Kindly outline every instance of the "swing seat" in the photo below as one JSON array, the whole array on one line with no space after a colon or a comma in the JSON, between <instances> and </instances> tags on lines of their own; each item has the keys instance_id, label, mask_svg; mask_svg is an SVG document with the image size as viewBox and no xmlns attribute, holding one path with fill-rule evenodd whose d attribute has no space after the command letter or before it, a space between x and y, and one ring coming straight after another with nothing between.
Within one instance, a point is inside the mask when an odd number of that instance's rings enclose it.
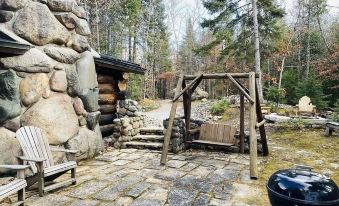
<instances>
[{"instance_id":1,"label":"swing seat","mask_svg":"<svg viewBox=\"0 0 339 206\"><path fill-rule=\"evenodd\" d=\"M236 132L236 128L230 125L217 123L211 123L213 124L208 123L210 124L203 124L201 125L199 139L197 140L193 140L192 143L196 144L200 144L218 146L224 146L228 147L235 146L236 142L235 134Z\"/></svg>"}]
</instances>

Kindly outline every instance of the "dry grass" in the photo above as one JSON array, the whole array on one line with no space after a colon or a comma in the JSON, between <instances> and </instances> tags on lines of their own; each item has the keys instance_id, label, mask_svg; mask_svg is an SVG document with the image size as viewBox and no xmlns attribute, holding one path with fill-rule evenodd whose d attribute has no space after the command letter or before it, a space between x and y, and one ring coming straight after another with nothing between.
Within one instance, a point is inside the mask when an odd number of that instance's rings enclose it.
<instances>
[{"instance_id":1,"label":"dry grass","mask_svg":"<svg viewBox=\"0 0 339 206\"><path fill-rule=\"evenodd\" d=\"M144 110L144 111L148 112L146 111L151 111L159 108L160 106L160 105L157 101L150 99L144 99L140 101L139 100L139 104Z\"/></svg>"},{"instance_id":2,"label":"dry grass","mask_svg":"<svg viewBox=\"0 0 339 206\"><path fill-rule=\"evenodd\" d=\"M331 163L339 164L339 139L335 136L325 138L323 130L305 130L303 131L292 131L276 132L269 134L270 151L270 155L264 158L264 162L260 168L260 177L254 184L260 188L262 195L260 198L252 199L248 199L246 203L252 203L263 206L270 205L269 202L266 189L266 183L270 176L276 171L281 169L292 168L297 164L307 165L313 167L315 172L324 173L329 170L333 173L330 176L338 185L339 181L339 170L330 166Z\"/></svg>"}]
</instances>

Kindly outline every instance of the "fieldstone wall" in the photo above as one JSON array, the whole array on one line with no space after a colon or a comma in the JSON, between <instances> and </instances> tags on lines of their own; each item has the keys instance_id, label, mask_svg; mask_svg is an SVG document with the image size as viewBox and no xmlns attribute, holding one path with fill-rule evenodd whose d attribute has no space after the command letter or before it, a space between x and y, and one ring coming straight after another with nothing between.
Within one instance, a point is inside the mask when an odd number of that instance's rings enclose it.
<instances>
[{"instance_id":1,"label":"fieldstone wall","mask_svg":"<svg viewBox=\"0 0 339 206\"><path fill-rule=\"evenodd\" d=\"M191 141L199 136L199 133L195 134L192 136L187 136L185 120L181 117L178 117L174 119L171 136L171 148L172 152L177 153L185 149L184 139ZM202 124L206 123L205 121L198 119L191 119L190 123L190 127L191 129L195 129L199 128ZM163 124L164 128L167 129L168 127L168 119L164 119ZM165 130L164 133L166 132Z\"/></svg>"},{"instance_id":2,"label":"fieldstone wall","mask_svg":"<svg viewBox=\"0 0 339 206\"><path fill-rule=\"evenodd\" d=\"M29 0L0 0L0 30L19 42L31 45L31 49L22 55L13 57L0 58L0 135L1 147L11 153L1 151L0 164L17 164L16 159L18 144L14 134L21 126L35 126L43 129L47 132L50 145L80 150L77 156L78 160L89 158L99 153L103 147L102 139L98 122L100 112L98 112L98 85L93 56L98 54L92 51L88 42L88 37L91 33L89 27L85 10L79 6L79 0L41 0L37 1Z\"/></svg>"},{"instance_id":3,"label":"fieldstone wall","mask_svg":"<svg viewBox=\"0 0 339 206\"><path fill-rule=\"evenodd\" d=\"M171 148L172 152L177 153L183 150L184 148L184 141L186 134L186 127L185 120L181 118L177 117L179 118L175 118L173 124L171 136ZM168 119L166 119L163 121L163 125L166 130L167 130L168 126ZM166 132L165 130L164 133Z\"/></svg>"},{"instance_id":4,"label":"fieldstone wall","mask_svg":"<svg viewBox=\"0 0 339 206\"><path fill-rule=\"evenodd\" d=\"M132 100L126 99L128 100L121 100L118 102L118 106L117 110L118 118L114 119L113 122L114 127L113 128L113 133L112 137L108 138L105 138L105 141L116 148L120 148L121 147L123 142L131 141L132 137L140 133L140 127L141 129L144 125L144 115L140 107L139 107L137 102Z\"/></svg>"}]
</instances>

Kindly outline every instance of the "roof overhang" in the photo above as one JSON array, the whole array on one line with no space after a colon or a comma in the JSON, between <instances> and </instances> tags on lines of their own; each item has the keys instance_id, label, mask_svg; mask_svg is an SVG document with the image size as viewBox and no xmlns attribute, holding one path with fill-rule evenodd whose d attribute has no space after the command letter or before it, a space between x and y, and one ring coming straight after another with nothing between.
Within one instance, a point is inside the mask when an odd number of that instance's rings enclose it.
<instances>
[{"instance_id":1,"label":"roof overhang","mask_svg":"<svg viewBox=\"0 0 339 206\"><path fill-rule=\"evenodd\" d=\"M116 70L124 72L140 74L144 74L146 70L147 69L142 68L139 64L137 64L122 60L118 59L116 59L107 55L104 55L100 54L101 57L99 58L96 57L94 58L96 66L98 66L102 69L112 70Z\"/></svg>"},{"instance_id":2,"label":"roof overhang","mask_svg":"<svg viewBox=\"0 0 339 206\"><path fill-rule=\"evenodd\" d=\"M0 32L0 56L10 56L19 55L23 54L31 48L31 46L29 45L20 43L15 40L6 34L2 32Z\"/></svg>"}]
</instances>

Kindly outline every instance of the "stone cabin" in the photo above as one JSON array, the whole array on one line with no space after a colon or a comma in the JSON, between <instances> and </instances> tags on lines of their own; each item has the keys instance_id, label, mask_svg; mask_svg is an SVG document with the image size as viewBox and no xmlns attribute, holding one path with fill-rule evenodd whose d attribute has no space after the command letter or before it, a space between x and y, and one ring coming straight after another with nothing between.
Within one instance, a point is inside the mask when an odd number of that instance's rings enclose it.
<instances>
[{"instance_id":1,"label":"stone cabin","mask_svg":"<svg viewBox=\"0 0 339 206\"><path fill-rule=\"evenodd\" d=\"M125 102L125 92L129 72L143 74L144 70L139 65L133 64L96 53L89 45L88 40L91 33L87 20L87 15L78 0L0 0L0 142L0 149L1 155L0 164L18 164L16 156L20 155L21 149L15 137L15 133L21 126L36 126L46 131L51 146L79 150L77 161L93 157L103 151L103 141L102 136L112 136L113 132L111 121L115 118L117 102L120 98L123 106ZM56 163L64 161L67 156L63 154L54 157ZM8 172L4 169L0 174Z\"/></svg>"}]
</instances>

